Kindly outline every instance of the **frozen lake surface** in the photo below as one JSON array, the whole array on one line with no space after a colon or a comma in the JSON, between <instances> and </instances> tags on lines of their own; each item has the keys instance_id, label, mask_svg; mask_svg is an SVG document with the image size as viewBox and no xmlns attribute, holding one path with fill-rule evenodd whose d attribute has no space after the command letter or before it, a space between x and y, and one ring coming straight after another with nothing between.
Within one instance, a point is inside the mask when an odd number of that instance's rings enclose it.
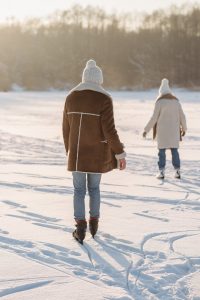
<instances>
[{"instance_id":1,"label":"frozen lake surface","mask_svg":"<svg viewBox=\"0 0 200 300\"><path fill-rule=\"evenodd\" d=\"M125 143L128 156L127 168L125 172L116 171L103 175L101 189L102 194L100 228L94 241L88 231L84 246L79 245L72 237L74 227L72 198L73 194L71 173L66 171L66 161L61 128L63 107L66 96L64 92L42 92L0 93L0 267L0 297L6 300L86 300L90 299L101 300L200 300L200 216L200 125L200 93L181 90L174 91L181 102L187 118L188 131L180 148L180 154L182 161L182 180L174 179L174 171L171 165L170 155L167 151L166 181L162 182L154 178L157 171L157 152L156 143L152 141L152 132L145 141L142 137L143 129L152 114L157 91L153 90L148 92L111 92L114 100L116 125L121 139ZM88 209L88 198L85 205Z\"/></svg>"}]
</instances>

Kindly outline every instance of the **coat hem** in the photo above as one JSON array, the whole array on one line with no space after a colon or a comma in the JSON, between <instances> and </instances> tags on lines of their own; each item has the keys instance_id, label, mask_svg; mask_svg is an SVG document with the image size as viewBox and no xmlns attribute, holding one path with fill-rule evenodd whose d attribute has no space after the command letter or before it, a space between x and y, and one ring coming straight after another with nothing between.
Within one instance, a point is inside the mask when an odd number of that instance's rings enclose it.
<instances>
[{"instance_id":1,"label":"coat hem","mask_svg":"<svg viewBox=\"0 0 200 300\"><path fill-rule=\"evenodd\" d=\"M114 168L107 171L103 172L96 172L86 171L74 170L70 170L68 169L69 172L77 172L82 173L97 174L104 174L112 171L116 168Z\"/></svg>"}]
</instances>

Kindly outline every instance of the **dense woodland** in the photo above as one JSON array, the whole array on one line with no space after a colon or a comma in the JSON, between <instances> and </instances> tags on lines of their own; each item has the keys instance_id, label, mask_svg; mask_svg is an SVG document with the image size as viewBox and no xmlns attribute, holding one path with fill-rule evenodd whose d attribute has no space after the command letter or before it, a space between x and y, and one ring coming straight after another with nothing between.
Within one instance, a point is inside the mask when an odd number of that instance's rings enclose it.
<instances>
[{"instance_id":1,"label":"dense woodland","mask_svg":"<svg viewBox=\"0 0 200 300\"><path fill-rule=\"evenodd\" d=\"M23 23L12 20L0 25L0 90L9 90L15 84L29 90L40 90L52 88L61 89L68 88L81 81L81 74L86 62L89 58L97 59L97 64L103 68L105 86L114 89L121 89L146 88L158 86L162 77L168 77L174 85L195 88L200 86L200 6L194 5L190 7L186 6L180 8L172 7L167 11L156 11L150 14L141 15L127 14L109 14L99 8L75 6L69 10L58 12L45 19L33 19Z\"/></svg>"}]
</instances>

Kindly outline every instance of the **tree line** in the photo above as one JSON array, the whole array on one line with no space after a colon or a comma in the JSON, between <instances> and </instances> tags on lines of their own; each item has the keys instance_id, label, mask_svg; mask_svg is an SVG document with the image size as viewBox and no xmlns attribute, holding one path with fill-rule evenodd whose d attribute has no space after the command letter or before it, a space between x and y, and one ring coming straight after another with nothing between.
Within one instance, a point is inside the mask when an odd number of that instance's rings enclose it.
<instances>
[{"instance_id":1,"label":"tree line","mask_svg":"<svg viewBox=\"0 0 200 300\"><path fill-rule=\"evenodd\" d=\"M21 23L14 20L0 25L0 90L9 90L15 84L29 90L40 90L52 88L61 89L69 88L81 80L81 74L87 60L93 58L103 70L105 86L110 88L117 89L149 88L158 86L162 77L168 77L174 85L194 88L200 86L200 7L196 5L181 7L171 7L168 11L161 10L148 14L136 15L128 14L110 14L99 8L75 6L68 10L55 13L44 20L32 19L25 23Z\"/></svg>"}]
</instances>

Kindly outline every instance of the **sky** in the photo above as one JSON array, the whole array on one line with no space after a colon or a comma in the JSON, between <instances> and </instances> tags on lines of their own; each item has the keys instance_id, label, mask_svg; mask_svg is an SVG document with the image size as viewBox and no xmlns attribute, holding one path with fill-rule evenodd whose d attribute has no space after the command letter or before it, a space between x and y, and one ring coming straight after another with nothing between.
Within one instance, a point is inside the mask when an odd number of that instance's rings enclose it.
<instances>
[{"instance_id":1,"label":"sky","mask_svg":"<svg viewBox=\"0 0 200 300\"><path fill-rule=\"evenodd\" d=\"M123 12L133 11L134 12L141 11L150 12L156 9L161 8L166 8L172 4L179 5L194 1L176 0L99 0L101 1L93 0L0 0L0 20L4 21L12 17L22 20L31 17L43 17L48 15L52 13L57 10L63 10L68 8L76 4L81 4L82 6L91 5L98 6L108 11ZM200 0L196 0L195 2L200 4Z\"/></svg>"}]
</instances>

